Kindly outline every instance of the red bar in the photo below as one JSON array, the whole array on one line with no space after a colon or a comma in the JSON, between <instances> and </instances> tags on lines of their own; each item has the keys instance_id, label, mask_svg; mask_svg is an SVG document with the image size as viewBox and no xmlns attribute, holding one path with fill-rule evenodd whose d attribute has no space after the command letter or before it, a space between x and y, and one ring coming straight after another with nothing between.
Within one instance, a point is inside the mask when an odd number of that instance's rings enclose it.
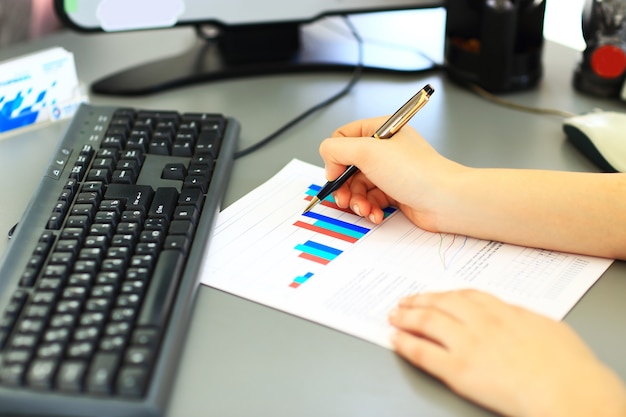
<instances>
[{"instance_id":1,"label":"red bar","mask_svg":"<svg viewBox=\"0 0 626 417\"><path fill-rule=\"evenodd\" d=\"M327 207L331 208L351 214L355 214L351 209L347 208L345 209L340 207L336 205L336 203L326 200L322 200L319 204L323 205ZM311 196L306 195L305 200L310 201L312 200L312 196Z\"/></svg>"},{"instance_id":2,"label":"red bar","mask_svg":"<svg viewBox=\"0 0 626 417\"><path fill-rule=\"evenodd\" d=\"M330 261L326 259L322 258L302 252L303 253L300 253L299 257L312 261L325 265L327 265Z\"/></svg>"},{"instance_id":3,"label":"red bar","mask_svg":"<svg viewBox=\"0 0 626 417\"><path fill-rule=\"evenodd\" d=\"M300 221L298 221L293 224L296 226L316 232L322 234L349 242L354 243L358 241L358 239L354 237L345 235L331 230L325 229L315 225Z\"/></svg>"}]
</instances>

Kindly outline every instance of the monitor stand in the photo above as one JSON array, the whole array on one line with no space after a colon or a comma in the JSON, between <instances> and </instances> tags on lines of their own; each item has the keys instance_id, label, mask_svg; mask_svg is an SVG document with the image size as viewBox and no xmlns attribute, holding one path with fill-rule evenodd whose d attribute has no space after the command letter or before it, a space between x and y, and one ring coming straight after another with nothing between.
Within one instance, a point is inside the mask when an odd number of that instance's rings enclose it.
<instances>
[{"instance_id":1,"label":"monitor stand","mask_svg":"<svg viewBox=\"0 0 626 417\"><path fill-rule=\"evenodd\" d=\"M137 66L117 73L94 82L91 87L93 93L109 95L144 95L191 84L232 78L291 73L352 71L358 62L358 44L345 23L338 18L327 18L308 24L294 24L243 26L224 28L219 37L208 39L202 36L200 28L196 31L198 35L193 46L183 54ZM431 22L441 33L427 33L427 38L410 32L421 26L404 13L404 20L397 15L402 12L371 13L376 16L356 15L350 18L363 41L364 59L363 65L364 71L409 74L425 71L433 68L432 62L419 53L426 52L421 46L443 50L445 13L440 15L441 23ZM373 29L382 31L387 35L395 37L391 40L372 39L369 33ZM393 34L404 27L404 33ZM397 25L399 21L406 21L406 25ZM380 21L391 18L389 24Z\"/></svg>"}]
</instances>

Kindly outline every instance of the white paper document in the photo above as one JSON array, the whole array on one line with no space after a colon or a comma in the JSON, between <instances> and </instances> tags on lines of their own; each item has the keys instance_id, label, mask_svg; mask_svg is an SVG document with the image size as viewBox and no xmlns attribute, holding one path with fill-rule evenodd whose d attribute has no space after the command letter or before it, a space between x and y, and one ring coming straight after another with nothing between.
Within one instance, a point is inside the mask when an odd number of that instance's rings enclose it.
<instances>
[{"instance_id":1,"label":"white paper document","mask_svg":"<svg viewBox=\"0 0 626 417\"><path fill-rule=\"evenodd\" d=\"M324 200L306 215L301 214L311 198L325 182L324 169L294 159L271 179L224 210L219 215L202 274L204 284L330 327L388 348L392 329L387 322L387 315L401 297L418 292L463 288L477 288L555 319L562 319L575 304L611 264L612 260L517 246L456 235L427 232L413 225L399 210L389 209L385 221L377 226L347 210L339 209L331 199Z\"/></svg>"}]
</instances>

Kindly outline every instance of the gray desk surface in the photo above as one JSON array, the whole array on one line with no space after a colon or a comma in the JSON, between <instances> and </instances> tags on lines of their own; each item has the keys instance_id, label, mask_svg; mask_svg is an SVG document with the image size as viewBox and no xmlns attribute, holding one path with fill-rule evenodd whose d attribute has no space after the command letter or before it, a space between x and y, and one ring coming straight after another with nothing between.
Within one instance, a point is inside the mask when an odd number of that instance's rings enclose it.
<instances>
[{"instance_id":1,"label":"gray desk surface","mask_svg":"<svg viewBox=\"0 0 626 417\"><path fill-rule=\"evenodd\" d=\"M457 397L436 381L400 360L390 351L333 330L203 286L201 290L170 403L170 416L431 416L485 416L491 414ZM467 165L595 171L594 167L565 140L558 117L521 113L489 103L449 82L441 73L408 76L366 75L350 95L301 123L271 145L236 162L225 204L231 203L268 178L293 157L321 165L317 150L319 143L337 127L352 120L389 113L427 82L435 87L437 93L413 123L442 154ZM186 111L218 111L238 118L243 125L241 146L252 144L291 117L340 89L349 77L345 74L271 76L203 84L145 97L130 98L91 96L91 103ZM58 44L75 53L79 77L87 83L112 72L155 57L175 54L193 41L193 32L184 28L169 31L100 35L59 34L42 41L0 50L0 60ZM626 263L616 262L565 318L592 347L599 357L626 379L626 360L622 352L626 341L626 304L622 300L626 291ZM64 123L0 139L0 231L7 231L19 218L64 128ZM595 108L622 109L623 104L584 97L571 88L571 76L580 53L549 42L544 53L545 75L537 89L507 96L523 104L583 112ZM9 243L0 238L0 255Z\"/></svg>"}]
</instances>

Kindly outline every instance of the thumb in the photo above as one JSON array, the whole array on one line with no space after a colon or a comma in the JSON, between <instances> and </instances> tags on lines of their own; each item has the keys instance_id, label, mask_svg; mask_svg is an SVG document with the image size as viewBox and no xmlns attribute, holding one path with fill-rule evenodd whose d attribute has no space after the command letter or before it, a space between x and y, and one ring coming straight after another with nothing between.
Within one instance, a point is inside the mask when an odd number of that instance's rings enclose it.
<instances>
[{"instance_id":1,"label":"thumb","mask_svg":"<svg viewBox=\"0 0 626 417\"><path fill-rule=\"evenodd\" d=\"M333 137L324 140L320 145L319 151L325 165L327 180L334 180L344 171L347 166L352 165L359 167L366 161L368 152L366 142L372 139L367 137L360 138Z\"/></svg>"}]
</instances>

